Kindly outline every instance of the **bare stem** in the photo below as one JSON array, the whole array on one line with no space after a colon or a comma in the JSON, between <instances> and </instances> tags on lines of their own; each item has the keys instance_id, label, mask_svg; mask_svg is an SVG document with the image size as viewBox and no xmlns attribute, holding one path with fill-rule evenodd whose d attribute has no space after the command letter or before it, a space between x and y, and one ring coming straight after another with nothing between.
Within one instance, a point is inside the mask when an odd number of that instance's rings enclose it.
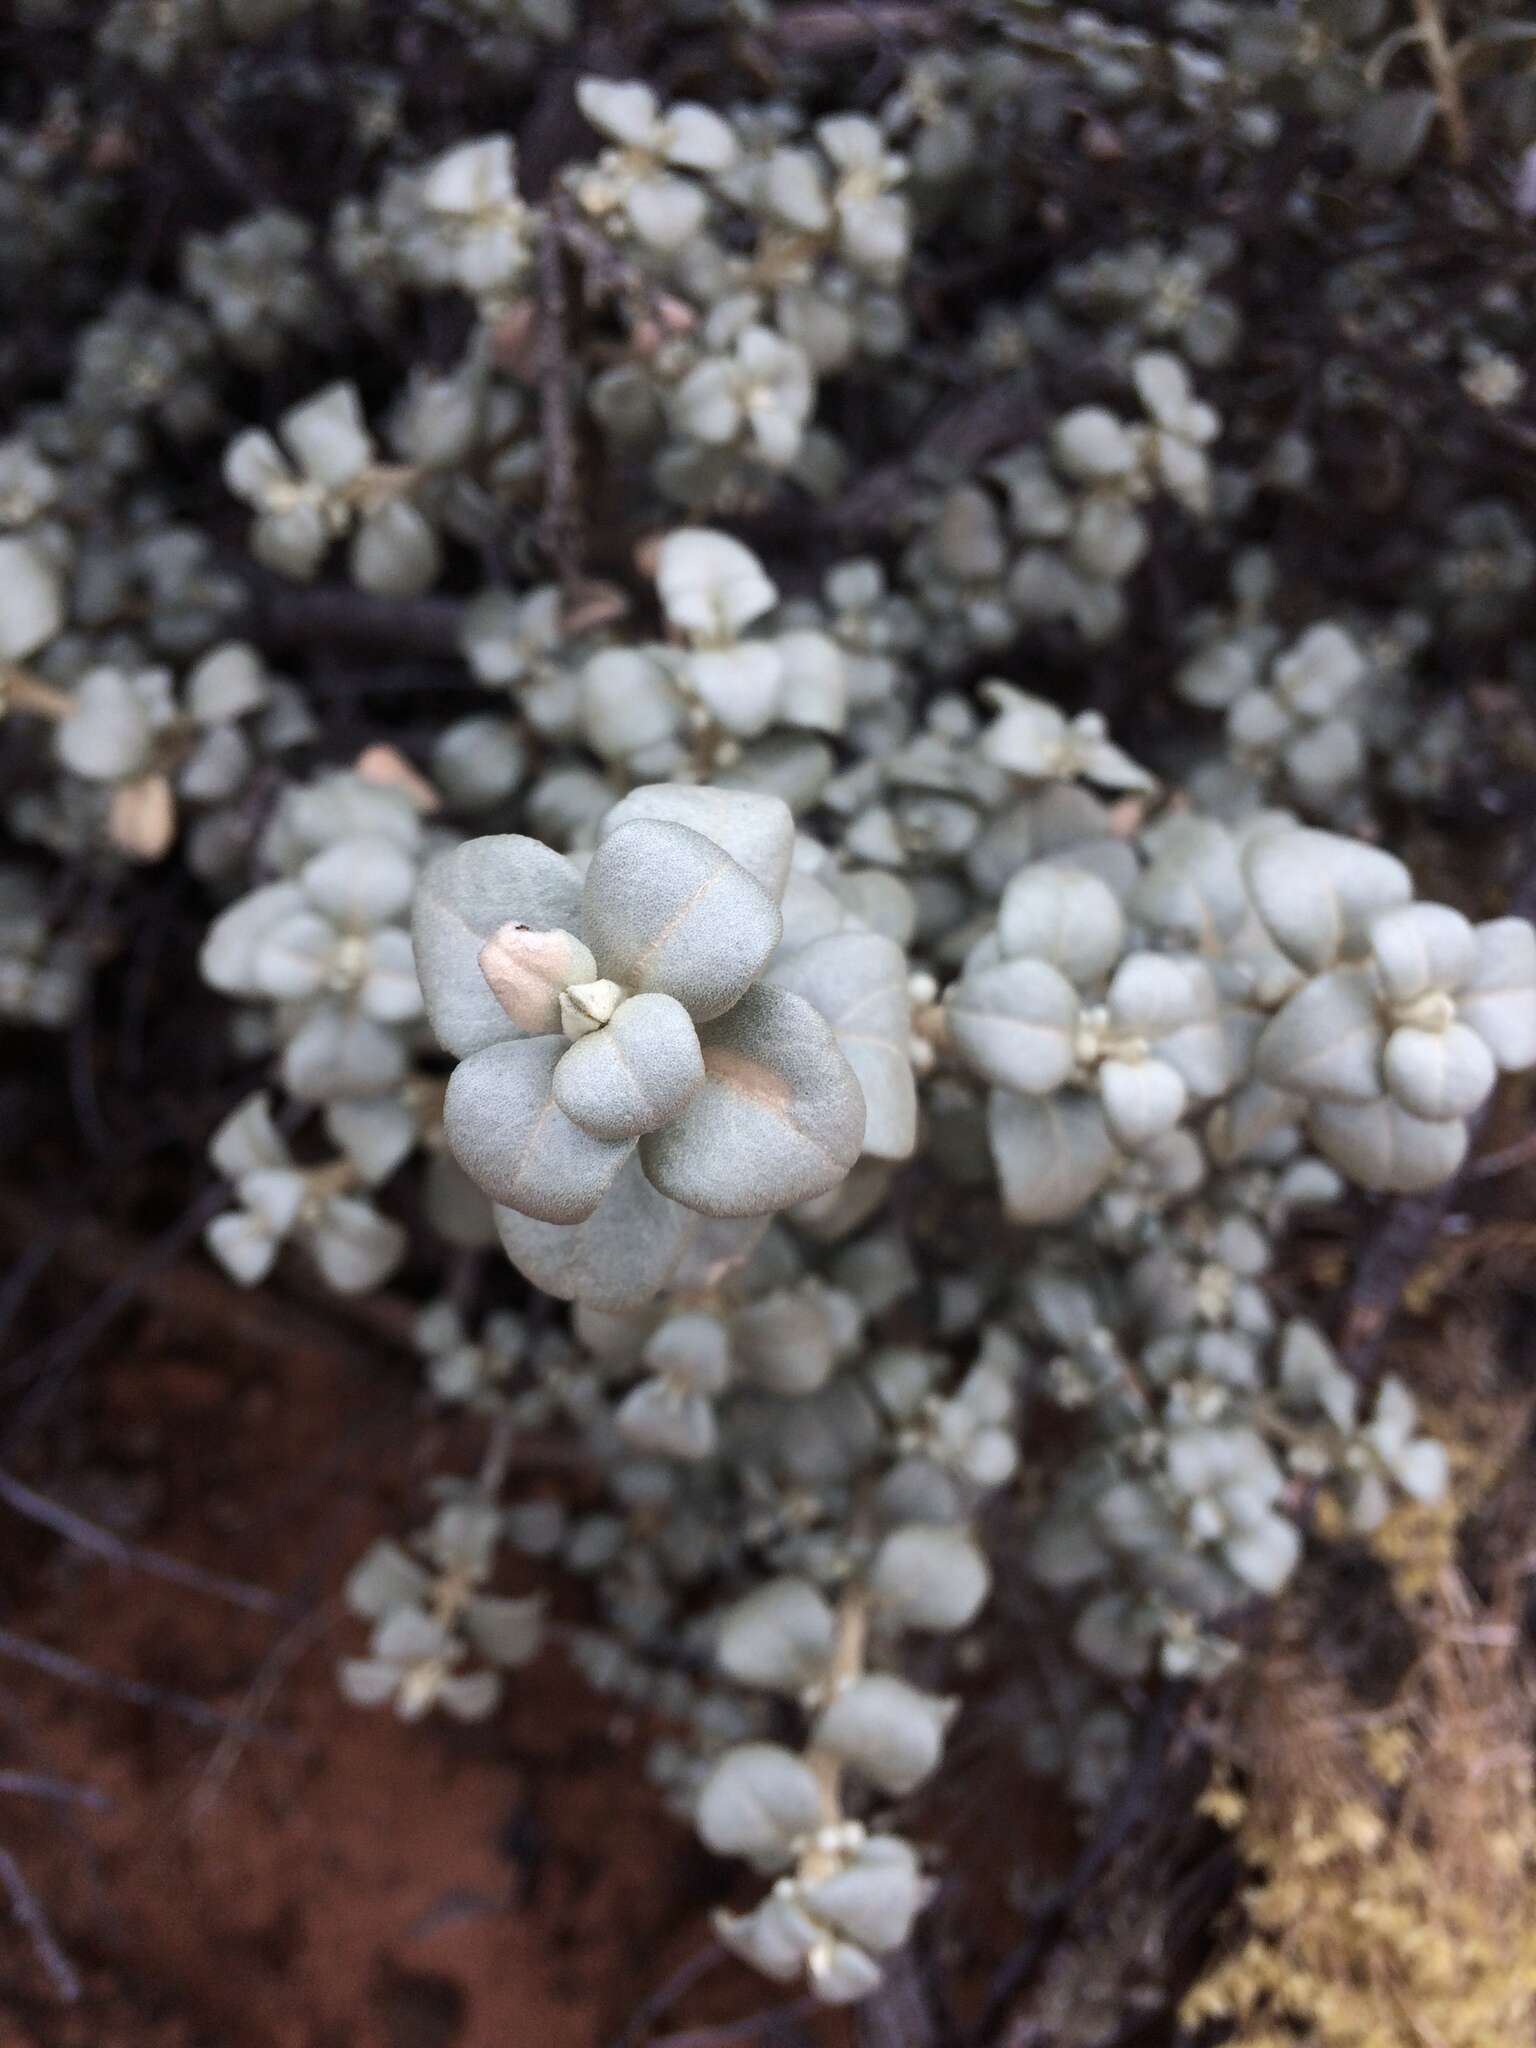
<instances>
[{"instance_id":1,"label":"bare stem","mask_svg":"<svg viewBox=\"0 0 1536 2048\"><path fill-rule=\"evenodd\" d=\"M1426 59L1445 128L1450 156L1455 164L1465 164L1470 158L1471 140L1456 55L1447 38L1439 0L1414 0L1415 15L1425 49Z\"/></svg>"}]
</instances>

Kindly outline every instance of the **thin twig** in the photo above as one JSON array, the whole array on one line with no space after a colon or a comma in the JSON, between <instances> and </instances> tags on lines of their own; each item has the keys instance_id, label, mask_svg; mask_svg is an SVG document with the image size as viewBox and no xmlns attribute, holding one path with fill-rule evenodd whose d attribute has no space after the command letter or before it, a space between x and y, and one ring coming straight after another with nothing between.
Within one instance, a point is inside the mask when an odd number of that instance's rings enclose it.
<instances>
[{"instance_id":1,"label":"thin twig","mask_svg":"<svg viewBox=\"0 0 1536 2048\"><path fill-rule=\"evenodd\" d=\"M1447 144L1452 161L1459 165L1467 163L1471 152L1471 140L1456 54L1447 39L1439 0L1414 0L1414 11L1438 105L1446 130Z\"/></svg>"},{"instance_id":2,"label":"thin twig","mask_svg":"<svg viewBox=\"0 0 1536 2048\"><path fill-rule=\"evenodd\" d=\"M82 1994L80 1980L64 1952L41 1905L27 1884L19 1866L8 1850L0 1847L0 1883L9 1898L13 1919L29 1936L39 1959L60 2001L71 2004L78 2002Z\"/></svg>"},{"instance_id":3,"label":"thin twig","mask_svg":"<svg viewBox=\"0 0 1536 2048\"><path fill-rule=\"evenodd\" d=\"M291 1612L292 1602L260 1586L202 1568L146 1546L136 1545L32 1489L0 1468L0 1501L27 1519L54 1531L75 1546L116 1565L127 1567L263 1615L276 1616Z\"/></svg>"},{"instance_id":4,"label":"thin twig","mask_svg":"<svg viewBox=\"0 0 1536 2048\"><path fill-rule=\"evenodd\" d=\"M94 1811L109 1811L113 1804L111 1799L95 1787L74 1784L53 1778L41 1773L12 1769L0 1769L0 1793L37 1799L49 1804L82 1806Z\"/></svg>"},{"instance_id":5,"label":"thin twig","mask_svg":"<svg viewBox=\"0 0 1536 2048\"><path fill-rule=\"evenodd\" d=\"M146 1709L165 1711L197 1727L222 1732L234 1725L232 1717L189 1695L166 1691L145 1682L105 1673L67 1653L30 1641L0 1626L0 1655L30 1666L67 1684ZM293 1739L278 1731L253 1731L280 1747L293 1747Z\"/></svg>"},{"instance_id":6,"label":"thin twig","mask_svg":"<svg viewBox=\"0 0 1536 2048\"><path fill-rule=\"evenodd\" d=\"M664 1983L642 2001L612 2044L612 2048L640 2048L653 2023L660 2018L702 1979L720 1967L727 1959L727 1952L720 1943L711 1940L679 1966Z\"/></svg>"},{"instance_id":7,"label":"thin twig","mask_svg":"<svg viewBox=\"0 0 1536 2048\"><path fill-rule=\"evenodd\" d=\"M250 1740L256 1735L281 1683L308 1649L339 1619L340 1611L334 1603L327 1603L300 1617L274 1644L257 1671L238 1712L211 1754L188 1803L192 1820L199 1821L212 1809Z\"/></svg>"},{"instance_id":8,"label":"thin twig","mask_svg":"<svg viewBox=\"0 0 1536 2048\"><path fill-rule=\"evenodd\" d=\"M767 33L773 42L802 56L833 57L885 40L933 40L944 36L953 25L950 11L943 5L906 4L906 0L896 0L894 5L805 4L778 9Z\"/></svg>"}]
</instances>

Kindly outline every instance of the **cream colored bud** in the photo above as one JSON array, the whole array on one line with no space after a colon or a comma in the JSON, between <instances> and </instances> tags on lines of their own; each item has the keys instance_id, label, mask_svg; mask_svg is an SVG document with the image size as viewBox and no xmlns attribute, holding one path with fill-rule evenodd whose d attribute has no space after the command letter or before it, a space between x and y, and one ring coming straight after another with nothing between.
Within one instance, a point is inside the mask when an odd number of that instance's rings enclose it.
<instances>
[{"instance_id":1,"label":"cream colored bud","mask_svg":"<svg viewBox=\"0 0 1536 2048\"><path fill-rule=\"evenodd\" d=\"M620 983L607 979L594 979L567 987L559 995L560 1024L566 1036L575 1039L600 1029L608 1023L627 995Z\"/></svg>"}]
</instances>

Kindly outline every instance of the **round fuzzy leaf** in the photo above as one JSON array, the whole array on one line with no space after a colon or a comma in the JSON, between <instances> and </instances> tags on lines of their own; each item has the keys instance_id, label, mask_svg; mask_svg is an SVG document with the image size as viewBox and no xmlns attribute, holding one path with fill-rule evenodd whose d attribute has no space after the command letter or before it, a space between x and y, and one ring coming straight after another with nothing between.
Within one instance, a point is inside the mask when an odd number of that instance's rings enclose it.
<instances>
[{"instance_id":1,"label":"round fuzzy leaf","mask_svg":"<svg viewBox=\"0 0 1536 2048\"><path fill-rule=\"evenodd\" d=\"M777 1868L790 1861L795 1843L816 1829L822 1818L820 1791L815 1775L800 1757L777 1745L754 1743L737 1746L722 1757L699 1790L695 1819L703 1843L717 1854L741 1856L762 1868Z\"/></svg>"},{"instance_id":2,"label":"round fuzzy leaf","mask_svg":"<svg viewBox=\"0 0 1536 2048\"><path fill-rule=\"evenodd\" d=\"M1099 1068L1098 1080L1107 1126L1115 1142L1128 1150L1135 1150L1170 1131L1179 1121L1188 1105L1188 1091L1177 1069L1159 1059L1145 1059L1132 1062L1110 1059Z\"/></svg>"},{"instance_id":3,"label":"round fuzzy leaf","mask_svg":"<svg viewBox=\"0 0 1536 2048\"><path fill-rule=\"evenodd\" d=\"M1390 1033L1383 1057L1383 1074L1389 1091L1406 1110L1431 1121L1469 1116L1487 1099L1498 1075L1493 1055L1481 1037L1467 1025L1453 1022L1444 1032L1401 1027Z\"/></svg>"},{"instance_id":4,"label":"round fuzzy leaf","mask_svg":"<svg viewBox=\"0 0 1536 2048\"><path fill-rule=\"evenodd\" d=\"M324 1000L313 1006L284 1050L280 1071L285 1085L299 1100L323 1102L381 1094L397 1086L408 1068L407 1046L399 1033L372 1019L354 1005Z\"/></svg>"},{"instance_id":5,"label":"round fuzzy leaf","mask_svg":"<svg viewBox=\"0 0 1536 2048\"><path fill-rule=\"evenodd\" d=\"M620 1402L614 1413L615 1424L628 1443L644 1452L685 1462L697 1462L712 1456L718 1447L718 1424L713 1404L707 1396L672 1387L655 1378L640 1381Z\"/></svg>"},{"instance_id":6,"label":"round fuzzy leaf","mask_svg":"<svg viewBox=\"0 0 1536 2048\"><path fill-rule=\"evenodd\" d=\"M403 1225L378 1213L367 1201L347 1196L335 1196L325 1204L319 1220L307 1237L306 1244L327 1284L339 1294L363 1294L381 1285L404 1255L409 1241Z\"/></svg>"},{"instance_id":7,"label":"round fuzzy leaf","mask_svg":"<svg viewBox=\"0 0 1536 2048\"><path fill-rule=\"evenodd\" d=\"M356 929L367 928L400 917L410 904L416 880L414 863L395 843L381 836L353 836L336 842L306 862L299 880L313 906L340 925Z\"/></svg>"},{"instance_id":8,"label":"round fuzzy leaf","mask_svg":"<svg viewBox=\"0 0 1536 2048\"><path fill-rule=\"evenodd\" d=\"M541 1037L489 1045L460 1063L450 1078L444 1105L444 1128L451 1150L470 1177L494 1201L546 1222L571 1224L594 1212L633 1146L633 1140L611 1142L595 1137L573 1122L550 1096L554 1072L567 1048L563 1038Z\"/></svg>"},{"instance_id":9,"label":"round fuzzy leaf","mask_svg":"<svg viewBox=\"0 0 1536 2048\"><path fill-rule=\"evenodd\" d=\"M264 885L233 903L212 922L199 954L199 967L204 981L223 994L256 998L264 992L257 965L267 938L294 915L306 913L306 899L297 884L283 882Z\"/></svg>"},{"instance_id":10,"label":"round fuzzy leaf","mask_svg":"<svg viewBox=\"0 0 1536 2048\"><path fill-rule=\"evenodd\" d=\"M683 826L705 837L731 856L779 904L789 879L795 839L794 819L787 805L776 796L689 784L656 783L638 786L607 812L599 831L603 841L625 825L644 820Z\"/></svg>"},{"instance_id":11,"label":"round fuzzy leaf","mask_svg":"<svg viewBox=\"0 0 1536 2048\"><path fill-rule=\"evenodd\" d=\"M1272 1087L1314 1099L1341 1102L1368 1102L1381 1095L1381 1058L1386 1037L1370 975L1357 968L1338 968L1306 983L1265 1026L1254 1053L1255 1075Z\"/></svg>"},{"instance_id":12,"label":"round fuzzy leaf","mask_svg":"<svg viewBox=\"0 0 1536 2048\"><path fill-rule=\"evenodd\" d=\"M1042 1100L1033 1100L999 1088L991 1094L988 1113L989 1138L1009 1218L1030 1225L1068 1220L1100 1190L1119 1162L1121 1156L1109 1134L1098 1098L1072 1089Z\"/></svg>"},{"instance_id":13,"label":"round fuzzy leaf","mask_svg":"<svg viewBox=\"0 0 1536 2048\"><path fill-rule=\"evenodd\" d=\"M775 605L779 594L753 553L730 535L707 528L681 528L669 535L658 549L656 578L660 600L669 624L689 637L704 641L729 641Z\"/></svg>"},{"instance_id":14,"label":"round fuzzy leaf","mask_svg":"<svg viewBox=\"0 0 1536 2048\"><path fill-rule=\"evenodd\" d=\"M681 723L682 707L663 667L650 655L638 649L610 648L592 655L580 673L581 724L593 749L606 759L622 761L673 737Z\"/></svg>"},{"instance_id":15,"label":"round fuzzy leaf","mask_svg":"<svg viewBox=\"0 0 1536 2048\"><path fill-rule=\"evenodd\" d=\"M637 1154L632 1153L591 1215L575 1225L548 1224L501 1205L494 1210L496 1230L509 1259L536 1287L557 1298L616 1313L641 1308L671 1281L697 1230L699 1219L656 1189L643 1173Z\"/></svg>"},{"instance_id":16,"label":"round fuzzy leaf","mask_svg":"<svg viewBox=\"0 0 1536 2048\"><path fill-rule=\"evenodd\" d=\"M836 1625L832 1610L822 1593L810 1582L794 1577L769 1582L731 1607L722 1620L715 1647L715 1659L721 1670L737 1683L796 1697L823 1679L831 1656Z\"/></svg>"},{"instance_id":17,"label":"round fuzzy leaf","mask_svg":"<svg viewBox=\"0 0 1536 2048\"><path fill-rule=\"evenodd\" d=\"M1062 1086L1074 1070L1079 1001L1074 988L1056 968L1035 959L1014 959L967 973L946 997L945 1010L953 1043L972 1069L995 1085L1029 1095L1049 1095Z\"/></svg>"},{"instance_id":18,"label":"round fuzzy leaf","mask_svg":"<svg viewBox=\"0 0 1536 2048\"><path fill-rule=\"evenodd\" d=\"M1153 860L1138 881L1131 900L1132 913L1165 934L1201 951L1214 951L1240 929L1248 916L1248 899L1236 847L1227 828L1210 819L1175 815L1160 824L1153 839Z\"/></svg>"},{"instance_id":19,"label":"round fuzzy leaf","mask_svg":"<svg viewBox=\"0 0 1536 2048\"><path fill-rule=\"evenodd\" d=\"M417 886L412 926L418 974L432 1027L444 1048L461 1058L495 1042L516 1038L520 1031L504 1010L482 971L479 955L487 940L509 921L540 930L575 928L581 900L581 880L573 864L538 841L515 834L474 838L430 863Z\"/></svg>"},{"instance_id":20,"label":"round fuzzy leaf","mask_svg":"<svg viewBox=\"0 0 1536 2048\"><path fill-rule=\"evenodd\" d=\"M63 579L37 541L24 536L0 535L0 661L23 662L59 632L65 616Z\"/></svg>"},{"instance_id":21,"label":"round fuzzy leaf","mask_svg":"<svg viewBox=\"0 0 1536 2048\"><path fill-rule=\"evenodd\" d=\"M926 1694L893 1675L871 1674L858 1679L838 1693L815 1721L811 1739L816 1748L828 1751L890 1796L902 1797L914 1790L937 1766L942 1754L944 1733L955 1711L954 1703Z\"/></svg>"},{"instance_id":22,"label":"round fuzzy leaf","mask_svg":"<svg viewBox=\"0 0 1536 2048\"><path fill-rule=\"evenodd\" d=\"M149 709L128 678L116 669L106 667L90 670L73 691L70 714L57 725L55 737L56 751L61 762L75 774L92 781L113 782L142 772L148 762L152 735Z\"/></svg>"},{"instance_id":23,"label":"round fuzzy leaf","mask_svg":"<svg viewBox=\"0 0 1536 2048\"><path fill-rule=\"evenodd\" d=\"M481 948L478 957L480 970L509 1019L523 1032L533 1036L557 1033L561 1028L560 993L573 985L590 983L598 979L595 959L581 941L563 930L536 931L523 924L509 923L496 930Z\"/></svg>"},{"instance_id":24,"label":"round fuzzy leaf","mask_svg":"<svg viewBox=\"0 0 1536 2048\"><path fill-rule=\"evenodd\" d=\"M782 662L775 644L765 641L746 641L727 648L706 648L681 656L677 670L684 689L706 709L719 727L740 739L760 736L776 720L782 677Z\"/></svg>"},{"instance_id":25,"label":"round fuzzy leaf","mask_svg":"<svg viewBox=\"0 0 1536 2048\"><path fill-rule=\"evenodd\" d=\"M1536 931L1525 919L1509 917L1476 926L1477 956L1475 970L1456 998L1458 1014L1488 1045L1502 1071L1520 1071L1536 1064Z\"/></svg>"},{"instance_id":26,"label":"round fuzzy leaf","mask_svg":"<svg viewBox=\"0 0 1536 2048\"><path fill-rule=\"evenodd\" d=\"M1027 958L1047 962L1081 990L1090 987L1107 975L1119 957L1125 940L1125 917L1112 891L1098 876L1077 868L1039 865L1022 870L1006 886L999 906L997 932L1003 958Z\"/></svg>"},{"instance_id":27,"label":"round fuzzy leaf","mask_svg":"<svg viewBox=\"0 0 1536 2048\"><path fill-rule=\"evenodd\" d=\"M1389 1096L1367 1104L1319 1103L1309 1112L1307 1128L1314 1143L1352 1181L1374 1191L1406 1194L1422 1193L1443 1183L1458 1171L1467 1151L1467 1129L1461 1120L1427 1121L1412 1114Z\"/></svg>"},{"instance_id":28,"label":"round fuzzy leaf","mask_svg":"<svg viewBox=\"0 0 1536 2048\"><path fill-rule=\"evenodd\" d=\"M979 1611L991 1586L991 1573L984 1555L967 1533L959 1528L913 1524L896 1528L882 1542L870 1566L869 1584L875 1601L899 1627L923 1632L948 1633L967 1627Z\"/></svg>"},{"instance_id":29,"label":"round fuzzy leaf","mask_svg":"<svg viewBox=\"0 0 1536 2048\"><path fill-rule=\"evenodd\" d=\"M717 845L689 827L640 820L622 827L601 842L587 867L579 928L603 975L636 992L671 994L699 1023L720 1017L747 992L780 939L782 924L778 907L754 879Z\"/></svg>"},{"instance_id":30,"label":"round fuzzy leaf","mask_svg":"<svg viewBox=\"0 0 1536 2048\"><path fill-rule=\"evenodd\" d=\"M660 1128L683 1109L704 1083L705 1071L697 1034L687 1011L670 996L644 993L622 1002L606 1026L575 1041L561 1057L554 1071L553 1098L572 1120L597 1137L613 1141L629 1140Z\"/></svg>"},{"instance_id":31,"label":"round fuzzy leaf","mask_svg":"<svg viewBox=\"0 0 1536 2048\"><path fill-rule=\"evenodd\" d=\"M642 1142L645 1172L664 1193L707 1216L742 1217L775 1212L837 1186L860 1155L865 1115L862 1092L825 1019L807 1001L786 989L767 985L750 989L733 1010L700 1032L707 1081L678 1117Z\"/></svg>"},{"instance_id":32,"label":"round fuzzy leaf","mask_svg":"<svg viewBox=\"0 0 1536 2048\"><path fill-rule=\"evenodd\" d=\"M1412 903L1386 911L1371 921L1369 946L1387 998L1395 1004L1410 1003L1427 992L1458 990L1475 972L1479 945L1473 926L1460 912L1439 903Z\"/></svg>"},{"instance_id":33,"label":"round fuzzy leaf","mask_svg":"<svg viewBox=\"0 0 1536 2048\"><path fill-rule=\"evenodd\" d=\"M1403 864L1382 850L1336 834L1304 830L1265 832L1249 844L1244 857L1245 876L1256 912L1282 951L1309 971L1317 972L1364 951L1371 922L1378 913L1412 899L1412 879Z\"/></svg>"},{"instance_id":34,"label":"round fuzzy leaf","mask_svg":"<svg viewBox=\"0 0 1536 2048\"><path fill-rule=\"evenodd\" d=\"M910 1157L916 1141L916 1090L910 1058L911 1016L906 959L899 945L875 932L849 930L816 939L785 956L782 948L769 970L765 982L791 990L812 1004L832 1027L838 1045L859 1082L865 1101L864 1153L881 1159L898 1160Z\"/></svg>"}]
</instances>

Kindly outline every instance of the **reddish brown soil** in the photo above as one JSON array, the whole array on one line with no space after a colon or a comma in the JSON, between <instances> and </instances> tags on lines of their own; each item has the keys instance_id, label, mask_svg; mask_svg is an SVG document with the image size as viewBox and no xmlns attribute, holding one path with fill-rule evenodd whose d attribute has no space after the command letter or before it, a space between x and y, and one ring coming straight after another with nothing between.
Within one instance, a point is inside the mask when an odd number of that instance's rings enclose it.
<instances>
[{"instance_id":1,"label":"reddish brown soil","mask_svg":"<svg viewBox=\"0 0 1536 2048\"><path fill-rule=\"evenodd\" d=\"M127 1526L136 1540L277 1590L316 1589L297 1628L89 1558L5 1514L3 1570L18 1598L3 1618L19 1634L120 1676L195 1698L248 1725L226 1736L0 1662L0 1763L92 1786L113 1802L108 1812L59 1811L0 1795L0 1835L47 1913L84 1992L72 2007L59 1999L26 1932L0 1922L0 2048L600 2048L702 1943L714 1873L649 1792L612 1711L582 1688L557 1648L510 1684L507 1708L486 1727L415 1726L349 1709L334 1690L333 1660L359 1633L334 1602L343 1573L375 1533L407 1527L423 1437L407 1363L380 1364L360 1344L187 1339L173 1299L94 1373L75 1458L39 1478L83 1513ZM706 2003L669 2007L641 2043L700 2017L747 2013L775 2002L729 1966L710 1973Z\"/></svg>"}]
</instances>

